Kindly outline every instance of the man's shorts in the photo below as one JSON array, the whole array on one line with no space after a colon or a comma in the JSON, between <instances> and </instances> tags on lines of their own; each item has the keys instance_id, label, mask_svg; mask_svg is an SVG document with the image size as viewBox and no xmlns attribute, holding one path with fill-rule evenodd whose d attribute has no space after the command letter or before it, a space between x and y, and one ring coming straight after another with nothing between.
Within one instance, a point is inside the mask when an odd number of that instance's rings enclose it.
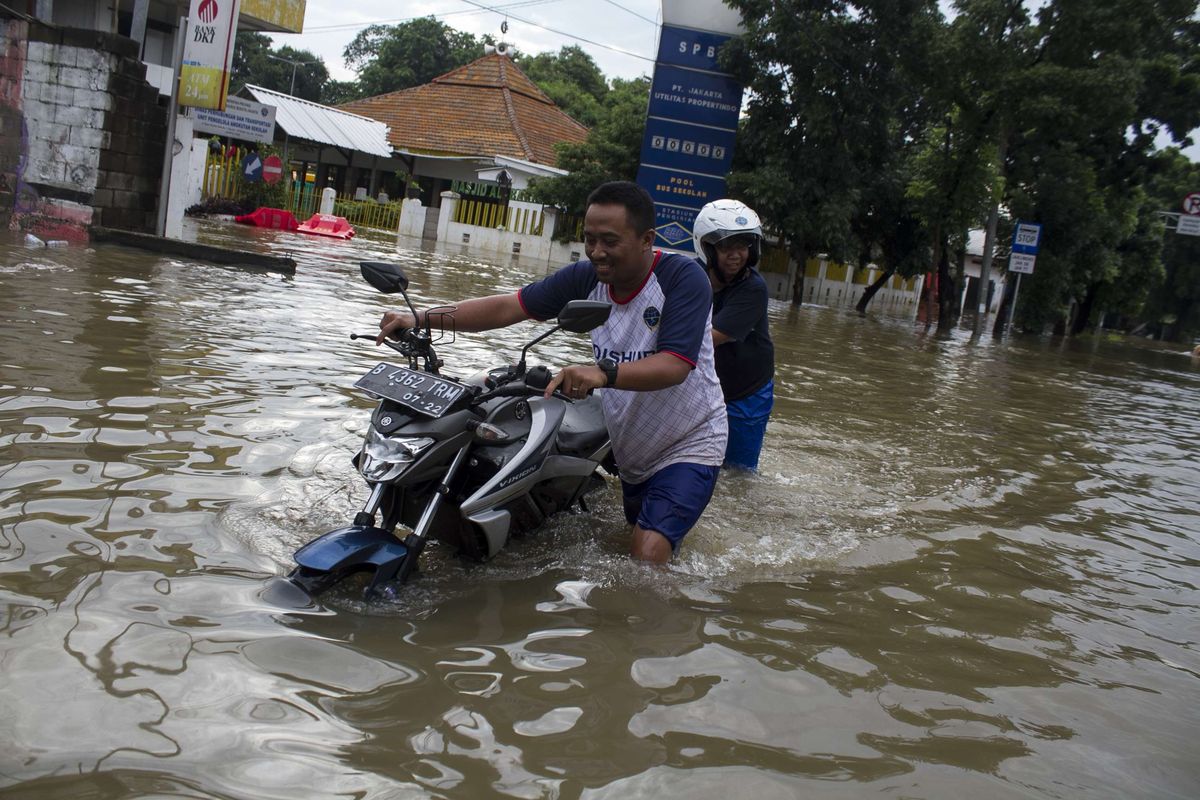
<instances>
[{"instance_id":1,"label":"man's shorts","mask_svg":"<svg viewBox=\"0 0 1200 800\"><path fill-rule=\"evenodd\" d=\"M681 541L698 520L712 496L720 470L718 466L703 465L691 463L676 463L661 469L644 482L633 484L622 481L625 515L628 522L664 535L671 543L673 551L677 551Z\"/></svg>"}]
</instances>

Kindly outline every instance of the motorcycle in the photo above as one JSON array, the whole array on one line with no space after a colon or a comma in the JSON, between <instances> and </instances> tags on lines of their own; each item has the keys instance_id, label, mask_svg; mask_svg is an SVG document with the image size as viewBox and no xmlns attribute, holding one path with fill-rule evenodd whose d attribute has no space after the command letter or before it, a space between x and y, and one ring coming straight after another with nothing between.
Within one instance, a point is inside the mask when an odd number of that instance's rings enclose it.
<instances>
[{"instance_id":1,"label":"motorcycle","mask_svg":"<svg viewBox=\"0 0 1200 800\"><path fill-rule=\"evenodd\" d=\"M543 396L552 376L547 366L526 367L528 349L559 330L584 334L607 321L612 306L600 301L574 300L565 306L554 327L525 344L519 361L460 380L445 374L433 344L453 335L452 316L428 312L424 328L404 329L385 344L408 360L405 367L382 361L353 385L380 400L353 465L370 486L370 496L351 524L328 532L295 551L296 567L286 578L311 598L356 575L366 573L365 600L392 592L411 578L428 541L436 539L472 560L485 561L496 555L514 535L534 529L549 516L577 505L587 511L586 495L606 484L600 469L617 474L603 414L596 396L576 401L557 391L549 399ZM417 317L407 293L408 279L398 266L377 261L360 264L362 276L381 293L399 294ZM438 339L434 338L431 319L439 320ZM375 335L351 335L351 339L376 339ZM395 531L402 526L410 530L403 538Z\"/></svg>"}]
</instances>

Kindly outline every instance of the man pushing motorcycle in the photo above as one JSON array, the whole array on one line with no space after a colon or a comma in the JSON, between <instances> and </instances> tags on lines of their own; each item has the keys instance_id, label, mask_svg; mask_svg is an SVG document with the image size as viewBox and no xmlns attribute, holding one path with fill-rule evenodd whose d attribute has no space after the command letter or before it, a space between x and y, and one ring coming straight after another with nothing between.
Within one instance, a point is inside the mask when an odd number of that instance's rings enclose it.
<instances>
[{"instance_id":1,"label":"man pushing motorcycle","mask_svg":"<svg viewBox=\"0 0 1200 800\"><path fill-rule=\"evenodd\" d=\"M588 198L584 227L585 260L570 265L513 293L466 300L457 304L451 313L456 331L484 331L530 319L549 320L573 299L603 300L614 304L607 323L591 332L596 363L565 367L552 379L545 392L547 398L557 389L577 399L594 389L601 389L601 400L622 483L625 517L632 527L632 557L659 564L669 560L710 501L726 450L727 422L722 390L715 372L711 328L712 291L705 271L690 258L653 249L655 211L649 194L634 183L621 181L602 184ZM424 325L424 313L387 312L380 323L379 343L401 329Z\"/></svg>"}]
</instances>

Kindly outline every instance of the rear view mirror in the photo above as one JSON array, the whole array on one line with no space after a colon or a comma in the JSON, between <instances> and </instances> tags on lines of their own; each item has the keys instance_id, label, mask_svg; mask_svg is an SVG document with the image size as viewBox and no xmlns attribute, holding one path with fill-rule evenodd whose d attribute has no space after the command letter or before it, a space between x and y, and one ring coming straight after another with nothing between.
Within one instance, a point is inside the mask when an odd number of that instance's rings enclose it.
<instances>
[{"instance_id":1,"label":"rear view mirror","mask_svg":"<svg viewBox=\"0 0 1200 800\"><path fill-rule=\"evenodd\" d=\"M574 300L567 303L558 317L557 322L562 329L574 333L583 333L593 330L606 322L611 312L611 304L602 301L590 300Z\"/></svg>"},{"instance_id":2,"label":"rear view mirror","mask_svg":"<svg viewBox=\"0 0 1200 800\"><path fill-rule=\"evenodd\" d=\"M399 266L384 262L361 262L360 269L362 275L368 283L380 292L389 294L406 292L409 282L404 272Z\"/></svg>"}]
</instances>

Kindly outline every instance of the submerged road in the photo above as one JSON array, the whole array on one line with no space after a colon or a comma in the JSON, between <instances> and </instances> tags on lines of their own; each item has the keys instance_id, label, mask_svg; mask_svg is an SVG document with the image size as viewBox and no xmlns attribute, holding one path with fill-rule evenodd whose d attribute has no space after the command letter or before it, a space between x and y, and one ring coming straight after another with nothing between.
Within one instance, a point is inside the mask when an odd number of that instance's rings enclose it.
<instances>
[{"instance_id":1,"label":"submerged road","mask_svg":"<svg viewBox=\"0 0 1200 800\"><path fill-rule=\"evenodd\" d=\"M1193 798L1200 779L1195 753L1200 720L1200 368L1182 351L1118 341L938 341L908 322L814 307L770 309L778 355L777 400L758 477L727 476L675 564L663 571L630 563L615 484L588 514L562 516L486 565L466 565L434 546L418 579L394 602L365 608L345 596L320 613L284 613L260 597L267 578L288 571L295 548L349 519L365 494L351 465L372 404L350 386L381 354L347 334L370 331L391 303L358 278L357 260L395 260L407 269L418 305L519 288L545 267L410 250L385 240L326 241L214 223L188 224L201 241L249 246L297 260L295 276L239 270L111 246L32 250L0 243L0 791L19 787L22 798L93 796L477 798L788 797ZM461 335L439 353L459 376L513 357L538 328L528 322L503 332ZM586 338L561 334L534 348L532 361L556 366L587 357Z\"/></svg>"}]
</instances>

